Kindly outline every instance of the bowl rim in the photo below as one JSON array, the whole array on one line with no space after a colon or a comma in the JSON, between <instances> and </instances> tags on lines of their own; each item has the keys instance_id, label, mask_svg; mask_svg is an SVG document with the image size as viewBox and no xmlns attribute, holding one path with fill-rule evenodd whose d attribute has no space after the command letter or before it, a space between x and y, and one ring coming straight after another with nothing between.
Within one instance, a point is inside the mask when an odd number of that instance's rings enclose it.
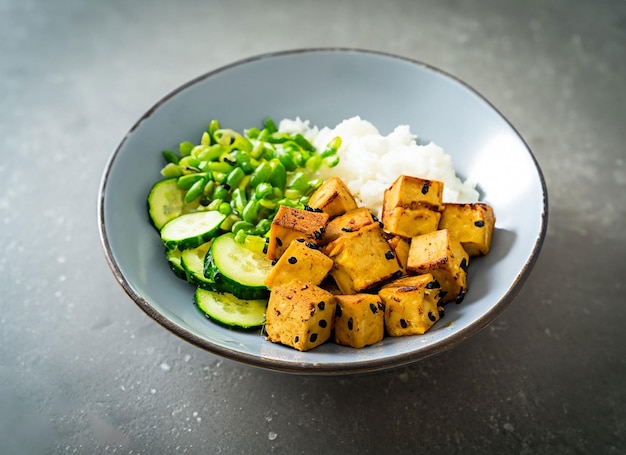
<instances>
[{"instance_id":1,"label":"bowl rim","mask_svg":"<svg viewBox=\"0 0 626 455\"><path fill-rule=\"evenodd\" d=\"M500 315L516 297L535 265L547 233L548 217L548 194L544 175L533 152L517 129L512 124L492 103L474 88L456 76L430 64L411 58L384 51L347 47L312 47L283 50L259 54L240 59L214 69L191 79L176 87L157 101L131 126L107 161L99 186L97 206L97 219L100 241L107 264L119 285L141 310L163 327L180 338L200 348L219 356L255 367L282 372L312 375L327 374L349 374L379 371L410 364L444 352L482 330ZM111 169L126 142L139 126L170 99L194 85L227 70L259 60L313 53L359 54L377 56L403 61L423 68L453 81L472 93L489 106L512 130L524 146L533 163L540 183L543 200L540 229L528 259L506 292L493 306L470 325L454 333L445 339L415 351L366 361L326 363L293 362L271 359L233 350L223 346L209 342L164 316L131 286L114 257L105 221L105 201Z\"/></svg>"}]
</instances>

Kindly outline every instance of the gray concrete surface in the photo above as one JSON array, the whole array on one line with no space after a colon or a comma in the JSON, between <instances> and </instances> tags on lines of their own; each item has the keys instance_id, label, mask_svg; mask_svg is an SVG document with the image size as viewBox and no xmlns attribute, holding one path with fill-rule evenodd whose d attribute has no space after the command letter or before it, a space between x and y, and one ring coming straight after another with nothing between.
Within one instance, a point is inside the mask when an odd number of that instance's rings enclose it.
<instances>
[{"instance_id":1,"label":"gray concrete surface","mask_svg":"<svg viewBox=\"0 0 626 455\"><path fill-rule=\"evenodd\" d=\"M0 0L0 241L0 452L8 454L122 453L127 454L226 453L419 453L620 454L626 452L626 320L624 278L626 274L626 3L622 1L369 0L363 1L156 1ZM110 155L134 121L164 94L199 74L252 55L286 49L320 46L356 47L390 52L426 62L460 77L488 98L517 128L530 145L545 175L550 199L549 227L542 254L520 295L491 326L445 354L402 368L360 376L306 377L259 370L208 354L168 333L138 309L115 282L102 256L95 217L100 176Z\"/></svg>"}]
</instances>

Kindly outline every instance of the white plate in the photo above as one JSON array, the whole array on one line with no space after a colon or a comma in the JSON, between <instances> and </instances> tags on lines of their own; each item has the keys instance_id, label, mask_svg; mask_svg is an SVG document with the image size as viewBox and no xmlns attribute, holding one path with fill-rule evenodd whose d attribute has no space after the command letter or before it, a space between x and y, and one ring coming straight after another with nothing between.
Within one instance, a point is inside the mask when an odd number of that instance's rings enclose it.
<instances>
[{"instance_id":1,"label":"white plate","mask_svg":"<svg viewBox=\"0 0 626 455\"><path fill-rule=\"evenodd\" d=\"M115 277L134 302L158 323L191 343L225 357L264 368L311 374L373 371L406 364L442 352L487 326L513 299L530 272L540 250L547 228L547 197L544 179L531 151L510 123L487 101L461 81L428 65L393 55L350 49L309 49L263 55L234 63L196 78L159 100L131 129L112 156L102 178L98 212L100 233L105 255ZM447 304L445 317L423 336L388 338L378 344L359 350L328 343L304 353L265 341L259 331L247 332L225 328L206 319L192 303L194 287L175 277L168 269L158 235L148 221L145 199L152 184L160 177L162 149L175 149L180 141L198 139L212 118L235 130L261 125L264 117L308 119L318 127L331 126L356 115L375 124L384 135L400 124L407 124L423 140L435 142L451 155L458 175L479 183L482 199L494 208L497 220L491 252L486 257L474 259L470 266L468 292L461 305Z\"/></svg>"}]
</instances>

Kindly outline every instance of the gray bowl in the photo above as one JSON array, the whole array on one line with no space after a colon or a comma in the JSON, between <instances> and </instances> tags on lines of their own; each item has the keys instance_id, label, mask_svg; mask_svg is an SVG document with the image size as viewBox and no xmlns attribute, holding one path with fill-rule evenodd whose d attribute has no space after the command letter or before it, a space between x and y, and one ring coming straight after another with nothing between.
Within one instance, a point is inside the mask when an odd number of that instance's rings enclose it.
<instances>
[{"instance_id":1,"label":"gray bowl","mask_svg":"<svg viewBox=\"0 0 626 455\"><path fill-rule=\"evenodd\" d=\"M542 173L528 146L512 126L490 103L461 81L426 64L389 54L349 49L310 49L268 54L239 61L196 78L165 96L138 120L111 156L102 177L98 211L100 235L106 259L117 281L136 304L159 324L182 338L217 355L267 369L310 374L351 373L380 370L413 362L446 350L484 328L505 309L522 286L539 254L547 227L547 193ZM373 123L384 135L400 124L408 124L421 140L433 141L450 154L459 176L477 182L483 200L493 206L497 219L491 253L470 263L468 292L462 304L446 306L446 316L423 336L388 338L378 344L359 350L328 343L305 353L266 341L259 331L242 331L226 328L206 319L192 303L193 287L172 275L165 260L160 240L147 216L146 197L151 186L160 176L162 149L175 149L180 141L198 139L211 119L218 119L222 125L238 130L262 124L264 117L307 119L319 127L331 126L356 115Z\"/></svg>"}]
</instances>

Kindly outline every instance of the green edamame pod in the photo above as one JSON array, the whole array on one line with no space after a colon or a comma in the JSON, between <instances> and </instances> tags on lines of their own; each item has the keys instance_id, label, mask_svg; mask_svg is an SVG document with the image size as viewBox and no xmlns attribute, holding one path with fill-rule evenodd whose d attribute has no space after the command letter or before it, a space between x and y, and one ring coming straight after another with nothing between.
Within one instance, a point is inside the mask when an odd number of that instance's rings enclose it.
<instances>
[{"instance_id":1,"label":"green edamame pod","mask_svg":"<svg viewBox=\"0 0 626 455\"><path fill-rule=\"evenodd\" d=\"M315 147L301 134L299 133L295 135L293 139L295 143L299 145L302 149L312 153L316 152L316 151Z\"/></svg>"},{"instance_id":2,"label":"green edamame pod","mask_svg":"<svg viewBox=\"0 0 626 455\"><path fill-rule=\"evenodd\" d=\"M164 150L163 149L162 154L164 158L168 163L177 164L178 164L180 159L178 155L170 150Z\"/></svg>"},{"instance_id":3,"label":"green edamame pod","mask_svg":"<svg viewBox=\"0 0 626 455\"><path fill-rule=\"evenodd\" d=\"M191 152L195 146L194 144L188 141L184 141L179 144L179 154L183 157L188 156Z\"/></svg>"},{"instance_id":4,"label":"green edamame pod","mask_svg":"<svg viewBox=\"0 0 626 455\"><path fill-rule=\"evenodd\" d=\"M267 117L264 122L265 129L271 134L277 131L277 128L273 120L269 117Z\"/></svg>"},{"instance_id":5,"label":"green edamame pod","mask_svg":"<svg viewBox=\"0 0 626 455\"><path fill-rule=\"evenodd\" d=\"M177 181L177 187L184 190L188 190L195 184L199 181L206 179L206 174L200 173L195 173L181 176ZM204 187L204 182L203 185Z\"/></svg>"},{"instance_id":6,"label":"green edamame pod","mask_svg":"<svg viewBox=\"0 0 626 455\"><path fill-rule=\"evenodd\" d=\"M256 168L252 175L250 182L250 186L255 187L260 183L265 182L270 174L271 168L269 162L264 161Z\"/></svg>"},{"instance_id":7,"label":"green edamame pod","mask_svg":"<svg viewBox=\"0 0 626 455\"><path fill-rule=\"evenodd\" d=\"M270 168L270 172L266 182L270 183L274 187L283 191L284 191L286 185L287 177L287 172L285 167L279 159L275 158L269 161Z\"/></svg>"},{"instance_id":8,"label":"green edamame pod","mask_svg":"<svg viewBox=\"0 0 626 455\"><path fill-rule=\"evenodd\" d=\"M221 128L220 125L219 121L214 119L213 121L212 119L208 126L207 131L213 143L216 142L214 136L215 131L219 130Z\"/></svg>"},{"instance_id":9,"label":"green edamame pod","mask_svg":"<svg viewBox=\"0 0 626 455\"><path fill-rule=\"evenodd\" d=\"M226 178L226 183L233 188L238 186L242 179L244 178L245 174L244 170L240 167L235 167L231 171Z\"/></svg>"},{"instance_id":10,"label":"green edamame pod","mask_svg":"<svg viewBox=\"0 0 626 455\"><path fill-rule=\"evenodd\" d=\"M258 215L259 207L257 200L251 199L246 205L243 210L242 215L243 220L255 224Z\"/></svg>"},{"instance_id":11,"label":"green edamame pod","mask_svg":"<svg viewBox=\"0 0 626 455\"><path fill-rule=\"evenodd\" d=\"M197 156L197 158L203 161L214 161L219 158L224 150L220 144L214 144L207 147L203 148L201 152Z\"/></svg>"},{"instance_id":12,"label":"green edamame pod","mask_svg":"<svg viewBox=\"0 0 626 455\"><path fill-rule=\"evenodd\" d=\"M203 179L197 181L188 189L184 199L185 203L189 204L197 198L202 194L205 183Z\"/></svg>"},{"instance_id":13,"label":"green edamame pod","mask_svg":"<svg viewBox=\"0 0 626 455\"><path fill-rule=\"evenodd\" d=\"M183 174L182 170L180 166L173 163L169 163L161 169L161 175L166 178L178 177L182 175Z\"/></svg>"}]
</instances>

